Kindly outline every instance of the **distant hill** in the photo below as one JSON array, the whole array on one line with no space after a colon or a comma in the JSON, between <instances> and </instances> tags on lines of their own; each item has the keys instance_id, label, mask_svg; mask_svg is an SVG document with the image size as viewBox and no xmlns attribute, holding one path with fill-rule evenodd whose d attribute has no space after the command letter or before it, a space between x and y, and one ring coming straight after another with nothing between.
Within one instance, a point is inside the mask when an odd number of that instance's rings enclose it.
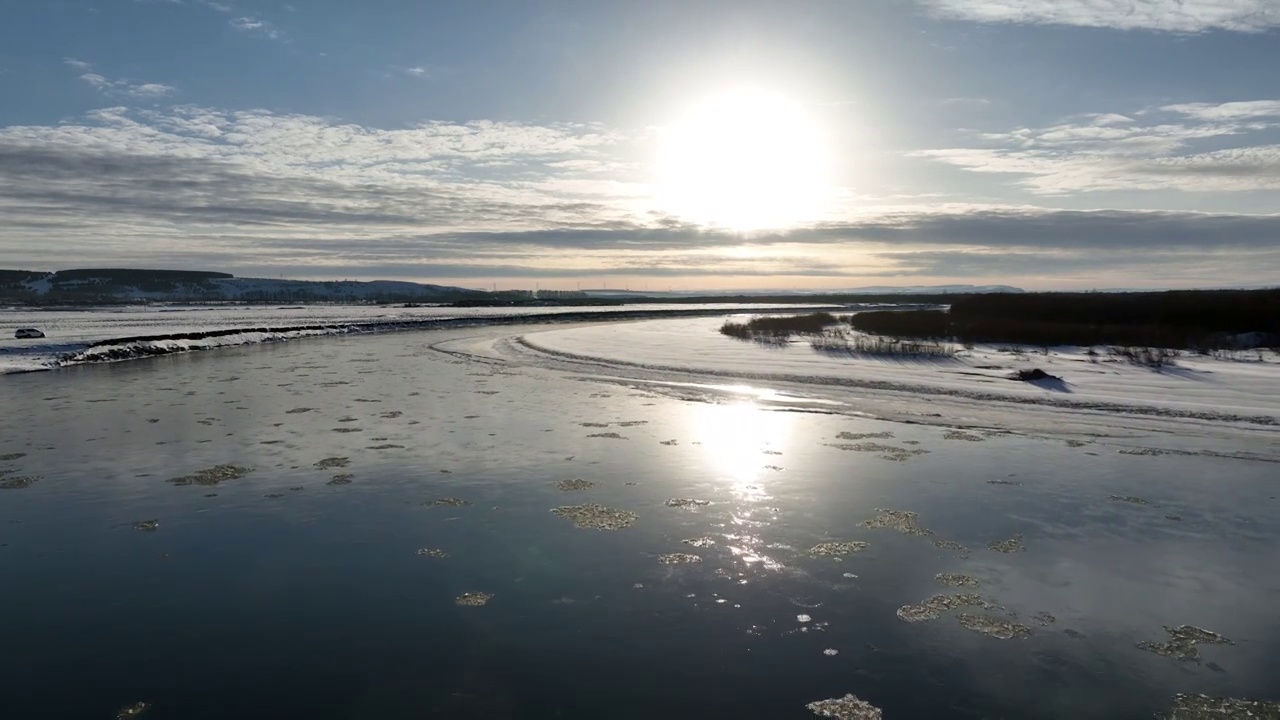
<instances>
[{"instance_id":1,"label":"distant hill","mask_svg":"<svg viewBox=\"0 0 1280 720\"><path fill-rule=\"evenodd\" d=\"M484 295L476 291L455 287L394 281L313 281L251 278L239 278L227 273L195 271L132 269L75 269L53 272L0 270L0 301L40 304L146 302L216 302L225 301L287 303L328 302L447 302Z\"/></svg>"},{"instance_id":2,"label":"distant hill","mask_svg":"<svg viewBox=\"0 0 1280 720\"><path fill-rule=\"evenodd\" d=\"M871 286L846 289L822 290L756 290L652 292L621 289L585 289L580 291L590 297L639 298L651 297L656 298L694 297L707 298L718 296L748 297L753 296L770 297L793 296L905 295L934 295L1008 293L1025 293L1023 289L1005 285L971 285L957 284L930 286Z\"/></svg>"},{"instance_id":3,"label":"distant hill","mask_svg":"<svg viewBox=\"0 0 1280 720\"><path fill-rule=\"evenodd\" d=\"M1012 286L1002 285L979 285L953 284L951 285L921 286L870 286L834 291L830 291L834 294L923 294L927 295L948 294L988 294L1011 293L1019 294L1027 292L1024 289Z\"/></svg>"}]
</instances>

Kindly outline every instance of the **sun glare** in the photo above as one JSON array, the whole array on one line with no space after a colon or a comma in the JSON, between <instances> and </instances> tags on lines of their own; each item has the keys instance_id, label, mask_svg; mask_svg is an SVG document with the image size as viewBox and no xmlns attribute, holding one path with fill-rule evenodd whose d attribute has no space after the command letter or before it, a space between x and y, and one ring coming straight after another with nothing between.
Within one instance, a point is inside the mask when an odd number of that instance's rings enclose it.
<instances>
[{"instance_id":1,"label":"sun glare","mask_svg":"<svg viewBox=\"0 0 1280 720\"><path fill-rule=\"evenodd\" d=\"M658 193L663 210L692 222L736 230L784 228L818 218L826 192L827 149L818 125L802 106L779 94L753 89L740 89L717 94L699 103L664 132L658 160Z\"/></svg>"}]
</instances>

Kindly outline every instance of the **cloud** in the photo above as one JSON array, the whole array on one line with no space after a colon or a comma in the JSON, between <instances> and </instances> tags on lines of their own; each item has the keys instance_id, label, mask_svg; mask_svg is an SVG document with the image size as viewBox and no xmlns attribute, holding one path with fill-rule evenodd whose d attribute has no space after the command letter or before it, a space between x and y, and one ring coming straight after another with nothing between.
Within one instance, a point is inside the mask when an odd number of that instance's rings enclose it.
<instances>
[{"instance_id":1,"label":"cloud","mask_svg":"<svg viewBox=\"0 0 1280 720\"><path fill-rule=\"evenodd\" d=\"M1203 121L1222 121L1258 118L1280 118L1280 100L1260 100L1256 101L1230 102L1221 104L1201 103L1190 103L1169 105L1159 108L1163 111L1177 113Z\"/></svg>"},{"instance_id":2,"label":"cloud","mask_svg":"<svg viewBox=\"0 0 1280 720\"><path fill-rule=\"evenodd\" d=\"M92 73L81 74L80 79L86 82L97 89L104 89L109 88L112 84L112 82L107 80L104 76Z\"/></svg>"},{"instance_id":3,"label":"cloud","mask_svg":"<svg viewBox=\"0 0 1280 720\"><path fill-rule=\"evenodd\" d=\"M1068 281L1075 289L1177 286L1228 287L1237 286L1242 268L1249 262L1280 264L1280 250L1262 249L1247 261L1236 255L1207 256L1198 250L1139 252L1122 249L1106 253L1071 251L1045 252L1017 252L922 251L876 254L876 258L891 265L888 269L876 272L883 277L920 277L985 278L1047 276ZM1274 284L1274 279L1259 276L1257 285Z\"/></svg>"},{"instance_id":4,"label":"cloud","mask_svg":"<svg viewBox=\"0 0 1280 720\"><path fill-rule=\"evenodd\" d=\"M100 109L79 120L46 126L0 127L0 213L7 219L0 252L14 266L61 267L72 257L79 263L119 263L227 269L268 268L309 276L456 278L751 277L758 283L793 284L905 275L956 277L1004 270L1022 277L1070 276L1086 266L1105 269L1110 256L1130 271L1129 258L1148 258L1147 274L1207 282L1230 276L1244 283L1263 276L1280 233L1280 215L1207 214L1103 209L1067 211L1018 206L949 205L936 201L865 210L862 215L784 232L737 233L707 229L652 211L651 191L635 159L643 150L643 135L595 124L435 123L390 130L308 116L180 106L155 110ZM1123 127L1127 123L1101 116L1086 126ZM1059 143L1094 143L1069 133Z\"/></svg>"},{"instance_id":5,"label":"cloud","mask_svg":"<svg viewBox=\"0 0 1280 720\"><path fill-rule=\"evenodd\" d=\"M70 214L90 219L95 214L151 220L237 225L311 223L483 228L524 224L601 222L622 212L602 204L617 188L606 182L597 190L571 185L586 173L572 169L545 170L546 164L569 157L592 158L619 141L616 135L597 126L569 124L540 126L482 121L464 124L430 123L409 129L383 130L331 123L319 118L254 111L230 113L182 106L163 112L108 108L94 112L85 123L0 129L0 157L6 178L23 178L24 188L11 188L6 195L32 205L44 205L49 217ZM511 180L482 180L473 167L498 160L505 164Z\"/></svg>"},{"instance_id":6,"label":"cloud","mask_svg":"<svg viewBox=\"0 0 1280 720\"><path fill-rule=\"evenodd\" d=\"M405 74L417 77L422 77L428 74L428 68L421 66L416 66L414 67L407 67L402 70Z\"/></svg>"},{"instance_id":7,"label":"cloud","mask_svg":"<svg viewBox=\"0 0 1280 720\"><path fill-rule=\"evenodd\" d=\"M1121 190L1173 190L1207 192L1230 192L1280 189L1280 145L1267 143L1251 144L1280 126L1280 101L1266 100L1218 104L1200 103L1170 105L1129 115L1110 113L1079 116L1045 128L1024 128L976 135L979 147L957 147L916 151L912 155L936 160L974 172L1022 176L1019 183L1034 193L1048 195Z\"/></svg>"},{"instance_id":8,"label":"cloud","mask_svg":"<svg viewBox=\"0 0 1280 720\"><path fill-rule=\"evenodd\" d=\"M251 16L240 16L232 19L228 21L229 25L237 31L262 37L274 40L279 38L280 34L271 23Z\"/></svg>"},{"instance_id":9,"label":"cloud","mask_svg":"<svg viewBox=\"0 0 1280 720\"><path fill-rule=\"evenodd\" d=\"M1013 250L1128 251L1160 251L1172 248L1203 253L1221 250L1254 250L1274 248L1276 233L1280 231L1280 215L1259 215L1102 209L1090 210L1051 210L1032 208L979 208L932 213L903 213L887 215L874 221L831 228L827 233L889 244L944 245L986 248L1001 251Z\"/></svg>"},{"instance_id":10,"label":"cloud","mask_svg":"<svg viewBox=\"0 0 1280 720\"><path fill-rule=\"evenodd\" d=\"M137 98L160 98L174 93L176 89L172 86L158 83L136 83L123 79L110 79L98 73L88 71L92 69L92 64L66 57L63 62L70 67L85 71L78 78L102 93L112 95L124 95Z\"/></svg>"},{"instance_id":11,"label":"cloud","mask_svg":"<svg viewBox=\"0 0 1280 720\"><path fill-rule=\"evenodd\" d=\"M127 93L136 97L162 97L173 93L175 88L171 86L157 83L146 83L142 84L130 86Z\"/></svg>"},{"instance_id":12,"label":"cloud","mask_svg":"<svg viewBox=\"0 0 1280 720\"><path fill-rule=\"evenodd\" d=\"M1260 33L1280 27L1280 5L1273 0L916 0L931 14L939 18L987 23L1057 25L1195 34L1216 30L1250 33Z\"/></svg>"},{"instance_id":13,"label":"cloud","mask_svg":"<svg viewBox=\"0 0 1280 720\"><path fill-rule=\"evenodd\" d=\"M92 73L81 74L80 79L96 89L106 93L122 93L131 97L144 98L158 98L172 94L176 89L172 86L156 83L145 83L137 84L124 80L110 80L100 74Z\"/></svg>"},{"instance_id":14,"label":"cloud","mask_svg":"<svg viewBox=\"0 0 1280 720\"><path fill-rule=\"evenodd\" d=\"M213 0L201 0L202 4L216 11L227 14L230 14L234 12L234 8L227 4Z\"/></svg>"}]
</instances>

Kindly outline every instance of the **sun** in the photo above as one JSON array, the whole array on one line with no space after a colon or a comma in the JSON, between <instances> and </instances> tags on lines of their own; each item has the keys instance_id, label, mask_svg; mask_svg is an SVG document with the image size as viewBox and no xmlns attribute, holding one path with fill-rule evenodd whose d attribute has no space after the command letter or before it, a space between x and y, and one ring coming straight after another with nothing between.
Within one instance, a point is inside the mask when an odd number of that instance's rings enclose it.
<instances>
[{"instance_id":1,"label":"sun","mask_svg":"<svg viewBox=\"0 0 1280 720\"><path fill-rule=\"evenodd\" d=\"M819 126L803 106L780 94L758 89L737 89L716 94L700 102L663 132L657 165L659 203L664 211L698 224L742 231L785 228L817 219L827 191L827 162L829 155Z\"/></svg>"}]
</instances>

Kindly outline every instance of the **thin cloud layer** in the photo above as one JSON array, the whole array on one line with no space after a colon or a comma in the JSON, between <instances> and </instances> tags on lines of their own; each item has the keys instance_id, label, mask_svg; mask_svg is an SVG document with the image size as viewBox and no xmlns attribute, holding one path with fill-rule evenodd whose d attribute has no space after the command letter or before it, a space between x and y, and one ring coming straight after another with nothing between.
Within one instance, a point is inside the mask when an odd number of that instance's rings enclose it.
<instances>
[{"instance_id":1,"label":"thin cloud layer","mask_svg":"<svg viewBox=\"0 0 1280 720\"><path fill-rule=\"evenodd\" d=\"M1280 100L1259 100L1255 101L1230 102L1220 104L1204 103L1188 103L1168 105L1161 108L1161 110L1180 114L1203 121L1227 121L1257 118L1280 119Z\"/></svg>"},{"instance_id":2,"label":"thin cloud layer","mask_svg":"<svg viewBox=\"0 0 1280 720\"><path fill-rule=\"evenodd\" d=\"M292 219L300 202L317 212L330 211L335 222L357 209L364 222L430 222L434 227L463 222L474 229L519 221L528 207L541 209L531 221L565 222L570 216L594 209L598 200L617 193L618 183L605 182L575 193L574 181L591 180L600 172L596 167L547 169L548 164L565 159L592 160L604 167L626 169L603 152L620 139L592 125L533 125L482 121L461 124L431 123L408 129L384 130L328 122L320 118L255 111L228 113L193 107L137 112L118 107L95 111L84 123L53 126L18 126L0 129L4 172L24 178L25 187L6 189L36 203L42 195L122 208L133 207L131 187L148 189L139 199L153 206L159 192L170 197L162 207L196 219L225 205L229 214L209 218L230 221L239 213L249 222ZM486 169L501 167L507 179L483 179ZM596 223L608 218L608 211L589 216Z\"/></svg>"},{"instance_id":3,"label":"thin cloud layer","mask_svg":"<svg viewBox=\"0 0 1280 720\"><path fill-rule=\"evenodd\" d=\"M1195 275L1206 252L1242 279L1258 272L1257 253L1270 252L1280 232L1280 216L1120 210L1064 211L1024 206L922 201L859 207L859 213L785 231L742 233L701 227L655 211L642 160L647 134L595 124L429 123L398 129L373 128L310 116L183 106L160 110L101 109L74 123L0 128L0 204L8 229L0 244L7 265L60 268L73 256L81 264L136 264L215 268L239 273L267 267L311 277L405 277L452 280L617 278L678 283L682 278L741 279L749 285L825 282L846 287L862 277L995 277L1003 273L1074 275L1132 266L1113 258L1147 257L1150 277ZM1237 122L1199 119L1224 113L1215 105L1162 111L1200 123L1159 129L1128 116L1100 115L1056 127L987 136L1023 149L991 151L1000 163L1004 152L1060 154L1098 152L1117 143L1132 146L1135 158L1176 149L1194 137L1221 135ZM1238 156L1216 161L1249 168ZM1197 173L1197 168L1180 168L1178 177ZM1034 176L1047 183L1057 170ZM1239 177L1256 184L1256 170ZM1250 123L1263 111L1249 110Z\"/></svg>"},{"instance_id":4,"label":"thin cloud layer","mask_svg":"<svg viewBox=\"0 0 1280 720\"><path fill-rule=\"evenodd\" d=\"M1128 30L1144 30L1191 34L1217 30L1248 33L1261 33L1280 27L1280 5L1272 0L917 0L936 17L987 23L1060 25Z\"/></svg>"}]
</instances>

